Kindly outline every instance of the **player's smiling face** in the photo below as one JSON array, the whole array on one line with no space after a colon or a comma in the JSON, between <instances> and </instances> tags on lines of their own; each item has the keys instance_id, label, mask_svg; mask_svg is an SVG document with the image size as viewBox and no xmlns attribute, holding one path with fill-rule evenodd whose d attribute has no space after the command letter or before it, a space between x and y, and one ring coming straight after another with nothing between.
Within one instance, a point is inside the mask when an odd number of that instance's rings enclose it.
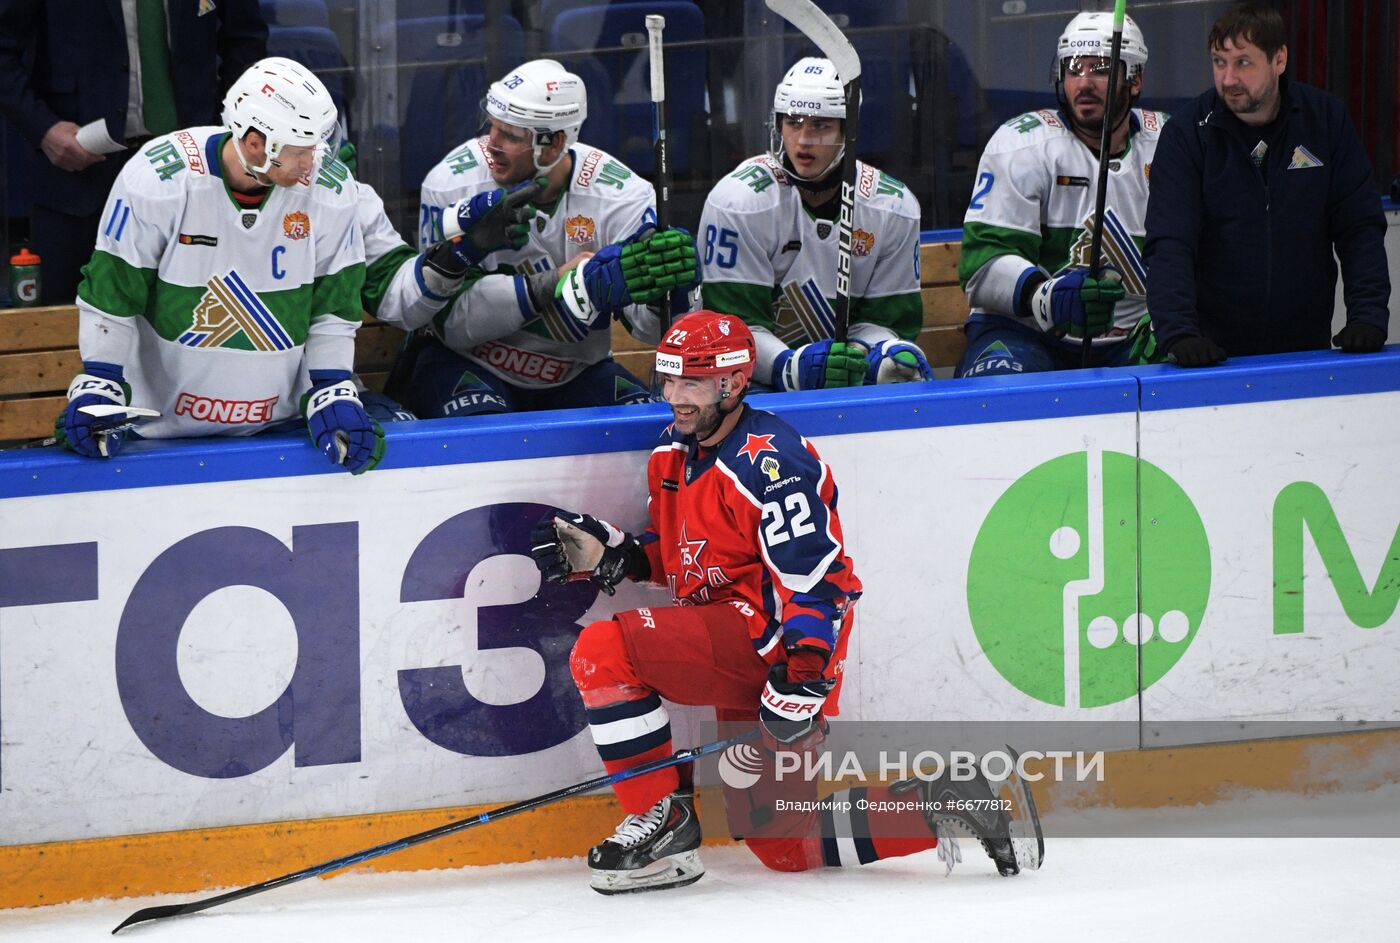
<instances>
[{"instance_id":1,"label":"player's smiling face","mask_svg":"<svg viewBox=\"0 0 1400 943\"><path fill-rule=\"evenodd\" d=\"M662 399L672 407L674 424L677 431L684 435L710 432L718 426L720 421L718 406L720 399L719 381L712 377L681 377L665 374L662 383Z\"/></svg>"},{"instance_id":2,"label":"player's smiling face","mask_svg":"<svg viewBox=\"0 0 1400 943\"><path fill-rule=\"evenodd\" d=\"M785 152L795 171L803 178L810 179L821 177L830 168L840 149L843 132L842 123L840 119L798 115L783 115L780 128Z\"/></svg>"}]
</instances>

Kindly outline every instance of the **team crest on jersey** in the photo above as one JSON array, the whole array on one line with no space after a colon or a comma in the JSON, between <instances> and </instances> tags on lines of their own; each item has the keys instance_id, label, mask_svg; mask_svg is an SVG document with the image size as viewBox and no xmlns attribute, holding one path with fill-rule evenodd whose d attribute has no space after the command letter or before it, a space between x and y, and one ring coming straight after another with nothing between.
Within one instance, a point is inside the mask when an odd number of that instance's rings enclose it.
<instances>
[{"instance_id":1,"label":"team crest on jersey","mask_svg":"<svg viewBox=\"0 0 1400 943\"><path fill-rule=\"evenodd\" d=\"M258 219L259 214L255 211L251 212L243 212L241 215L241 223L244 229L251 229Z\"/></svg>"},{"instance_id":2,"label":"team crest on jersey","mask_svg":"<svg viewBox=\"0 0 1400 943\"><path fill-rule=\"evenodd\" d=\"M535 226L537 233L543 233L549 221L547 217L543 215L536 215L535 220Z\"/></svg>"},{"instance_id":3,"label":"team crest on jersey","mask_svg":"<svg viewBox=\"0 0 1400 943\"><path fill-rule=\"evenodd\" d=\"M858 257L869 257L873 251L875 243L875 237L873 233L860 229L855 229L852 235L852 255Z\"/></svg>"},{"instance_id":4,"label":"team crest on jersey","mask_svg":"<svg viewBox=\"0 0 1400 943\"><path fill-rule=\"evenodd\" d=\"M297 211L285 215L282 222L284 233L288 238L295 241L303 239L309 236L311 228L311 224L307 213Z\"/></svg>"},{"instance_id":5,"label":"team crest on jersey","mask_svg":"<svg viewBox=\"0 0 1400 943\"><path fill-rule=\"evenodd\" d=\"M1114 210L1110 208L1105 211L1102 247L1103 260L1122 274L1124 292L1130 296L1145 296L1146 265L1139 248ZM1080 224L1082 228L1077 239L1071 247L1068 268L1087 268L1090 262L1092 235L1095 225L1094 215L1092 211Z\"/></svg>"},{"instance_id":6,"label":"team crest on jersey","mask_svg":"<svg viewBox=\"0 0 1400 943\"><path fill-rule=\"evenodd\" d=\"M569 242L579 245L589 244L595 241L596 233L596 224L592 218L581 215L567 217L564 224L566 237Z\"/></svg>"},{"instance_id":7,"label":"team crest on jersey","mask_svg":"<svg viewBox=\"0 0 1400 943\"><path fill-rule=\"evenodd\" d=\"M822 220L817 222L816 227L817 235L820 240L826 240L830 235L834 225L829 221Z\"/></svg>"},{"instance_id":8,"label":"team crest on jersey","mask_svg":"<svg viewBox=\"0 0 1400 943\"><path fill-rule=\"evenodd\" d=\"M679 552L683 578L688 580L692 578L701 581L705 581L705 572L701 556L708 542L707 539L691 540L687 534L687 524L683 521L677 545Z\"/></svg>"},{"instance_id":9,"label":"team crest on jersey","mask_svg":"<svg viewBox=\"0 0 1400 943\"><path fill-rule=\"evenodd\" d=\"M776 455L778 451L772 444L773 434L759 435L748 433L745 444L738 450L738 454L745 456L750 460L751 465L757 462L760 455L769 451Z\"/></svg>"},{"instance_id":10,"label":"team crest on jersey","mask_svg":"<svg viewBox=\"0 0 1400 943\"><path fill-rule=\"evenodd\" d=\"M215 348L225 346L241 333L256 351L288 350L295 346L286 330L235 270L231 269L226 276L215 276L206 283L207 289L194 310L191 327L178 338L178 343L197 348Z\"/></svg>"},{"instance_id":11,"label":"team crest on jersey","mask_svg":"<svg viewBox=\"0 0 1400 943\"><path fill-rule=\"evenodd\" d=\"M784 284L775 312L775 322L773 333L789 347L832 337L834 333L835 313L829 301L818 288L815 279L809 278L803 283L794 281Z\"/></svg>"}]
</instances>

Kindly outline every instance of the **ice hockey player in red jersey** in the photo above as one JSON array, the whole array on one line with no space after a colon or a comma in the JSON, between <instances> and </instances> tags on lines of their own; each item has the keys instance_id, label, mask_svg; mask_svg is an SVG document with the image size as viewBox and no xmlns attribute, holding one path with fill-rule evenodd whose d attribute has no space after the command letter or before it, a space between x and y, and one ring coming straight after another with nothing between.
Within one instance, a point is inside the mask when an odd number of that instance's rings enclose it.
<instances>
[{"instance_id":1,"label":"ice hockey player in red jersey","mask_svg":"<svg viewBox=\"0 0 1400 943\"><path fill-rule=\"evenodd\" d=\"M826 716L836 715L840 679L861 584L845 549L832 474L813 446L777 416L744 403L756 359L753 336L740 317L701 310L677 320L658 347L655 366L674 416L647 463L649 529L635 536L585 514L557 511L540 523L532 535L533 557L546 580L590 579L608 593L624 578L666 585L674 605L627 611L586 626L572 651L571 666L599 752L610 774L666 756L673 750L665 700L688 705L714 705L720 722L760 721L767 751L811 749L822 738ZM608 895L691 884L705 873L698 854L701 837L691 786L673 766L618 783L614 788L627 816L612 835L589 851L593 888ZM851 822L836 822L830 810L784 816L776 827L743 829L748 846L770 869L792 871L875 861L937 847L948 868L960 857L945 814L926 814L930 802L900 802L902 821L875 822L876 811L851 812ZM991 787L980 776L969 782L913 780L858 790L872 806L897 794L991 798ZM1003 875L1018 871L1004 812L956 816L983 844ZM742 797L725 790L731 817Z\"/></svg>"}]
</instances>

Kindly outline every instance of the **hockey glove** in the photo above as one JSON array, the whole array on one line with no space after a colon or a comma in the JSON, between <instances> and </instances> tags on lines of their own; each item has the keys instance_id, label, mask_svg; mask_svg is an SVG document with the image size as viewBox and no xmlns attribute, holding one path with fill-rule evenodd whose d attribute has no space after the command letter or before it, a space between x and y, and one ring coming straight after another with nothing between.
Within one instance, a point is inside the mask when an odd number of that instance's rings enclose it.
<instances>
[{"instance_id":1,"label":"hockey glove","mask_svg":"<svg viewBox=\"0 0 1400 943\"><path fill-rule=\"evenodd\" d=\"M301 408L313 444L334 464L342 465L354 475L377 468L386 449L382 427L364 409L355 386L346 371L313 371L314 386L302 397Z\"/></svg>"},{"instance_id":2,"label":"hockey glove","mask_svg":"<svg viewBox=\"0 0 1400 943\"><path fill-rule=\"evenodd\" d=\"M866 384L881 384L927 380L934 379L933 371L922 351L914 344L900 340L876 342L869 355L869 366L865 379Z\"/></svg>"},{"instance_id":3,"label":"hockey glove","mask_svg":"<svg viewBox=\"0 0 1400 943\"><path fill-rule=\"evenodd\" d=\"M1332 340L1333 344L1345 353L1373 353L1378 351L1384 346L1386 339L1386 332L1376 326L1362 322L1353 322L1347 324Z\"/></svg>"},{"instance_id":4,"label":"hockey glove","mask_svg":"<svg viewBox=\"0 0 1400 943\"><path fill-rule=\"evenodd\" d=\"M856 386L863 384L870 369L867 347L857 342L837 343L829 339L811 343L792 350L783 351L775 358L773 369L774 386L787 391Z\"/></svg>"},{"instance_id":5,"label":"hockey glove","mask_svg":"<svg viewBox=\"0 0 1400 943\"><path fill-rule=\"evenodd\" d=\"M531 531L532 556L545 581L561 584L573 580L588 579L609 595L614 595L616 585L626 578L645 580L650 576L650 563L638 540L634 536L592 516L557 510L545 516Z\"/></svg>"},{"instance_id":6,"label":"hockey glove","mask_svg":"<svg viewBox=\"0 0 1400 943\"><path fill-rule=\"evenodd\" d=\"M422 260L429 288L434 294L445 296L455 290L470 266L477 265L489 254L502 249L523 247L528 239L529 222L538 212L530 203L544 188L548 182L543 178L523 182L507 191L499 188L481 193L449 205L443 212L444 241L428 250Z\"/></svg>"},{"instance_id":7,"label":"hockey glove","mask_svg":"<svg viewBox=\"0 0 1400 943\"><path fill-rule=\"evenodd\" d=\"M1203 336L1187 336L1178 339L1172 343L1167 353L1167 360L1182 367L1202 367L1211 366L1227 360L1226 352L1212 340Z\"/></svg>"},{"instance_id":8,"label":"hockey glove","mask_svg":"<svg viewBox=\"0 0 1400 943\"><path fill-rule=\"evenodd\" d=\"M130 404L131 388L123 379L121 365L84 361L84 372L75 377L68 387L68 404L55 423L55 437L62 446L83 456L107 458L117 454L124 445L125 431L134 417L123 412L100 417L84 411L84 407L99 406L126 406Z\"/></svg>"},{"instance_id":9,"label":"hockey glove","mask_svg":"<svg viewBox=\"0 0 1400 943\"><path fill-rule=\"evenodd\" d=\"M1114 307L1125 295L1119 272L1111 267L1104 269L1099 279L1092 278L1088 269L1074 269L1066 274L1043 282L1036 289L1030 301L1031 311L1038 325L1046 332L1077 338L1100 336L1108 331L1113 323Z\"/></svg>"},{"instance_id":10,"label":"hockey glove","mask_svg":"<svg viewBox=\"0 0 1400 943\"><path fill-rule=\"evenodd\" d=\"M764 742L772 752L779 749L802 750L815 748L824 739L826 724L821 714L826 699L835 684L835 679L822 677L828 656L824 650L803 646L796 646L788 651L788 661L772 666L760 701L759 716Z\"/></svg>"},{"instance_id":11,"label":"hockey glove","mask_svg":"<svg viewBox=\"0 0 1400 943\"><path fill-rule=\"evenodd\" d=\"M694 245L689 233L682 229L672 228L620 243L610 244L565 275L556 288L556 295L580 324L596 324L598 315L616 315L627 305L651 303L678 289L690 290L696 283L696 261Z\"/></svg>"}]
</instances>

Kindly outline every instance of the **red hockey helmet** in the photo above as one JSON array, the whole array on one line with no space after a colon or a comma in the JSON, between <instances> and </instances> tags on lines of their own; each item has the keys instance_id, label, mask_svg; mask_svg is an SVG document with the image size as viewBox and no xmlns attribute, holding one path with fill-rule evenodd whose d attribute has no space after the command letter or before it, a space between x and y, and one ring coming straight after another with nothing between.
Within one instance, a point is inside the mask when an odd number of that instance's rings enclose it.
<instances>
[{"instance_id":1,"label":"red hockey helmet","mask_svg":"<svg viewBox=\"0 0 1400 943\"><path fill-rule=\"evenodd\" d=\"M747 379L752 379L756 353L755 342L749 327L737 316L699 309L676 320L657 349L655 369L659 373L680 376L709 376L726 375L736 370L742 372Z\"/></svg>"}]
</instances>

